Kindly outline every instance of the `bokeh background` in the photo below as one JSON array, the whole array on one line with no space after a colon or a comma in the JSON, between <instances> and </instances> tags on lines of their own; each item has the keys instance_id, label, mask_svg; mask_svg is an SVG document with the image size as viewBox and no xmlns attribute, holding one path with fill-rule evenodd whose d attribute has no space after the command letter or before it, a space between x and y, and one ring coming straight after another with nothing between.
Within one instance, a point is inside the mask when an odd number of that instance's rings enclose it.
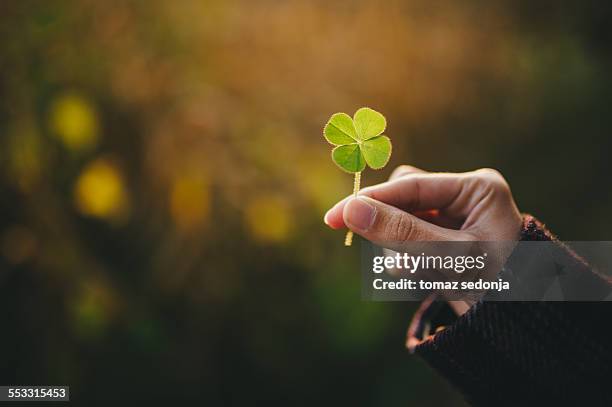
<instances>
[{"instance_id":1,"label":"bokeh background","mask_svg":"<svg viewBox=\"0 0 612 407\"><path fill-rule=\"evenodd\" d=\"M0 355L0 384L70 384L74 404L107 405L121 400L141 403L177 400L202 405L311 404L368 405L456 405L462 398L435 373L403 349L404 334L416 303L365 303L360 300L358 247L343 248L343 233L329 230L321 221L326 209L352 190L352 178L333 166L321 129L331 113L370 106L386 114L395 150L388 168L364 173L364 185L383 181L397 164L409 163L429 170L460 171L492 166L506 174L521 210L536 214L565 240L609 240L612 223L611 152L612 28L607 2L451 1L281 1L257 0L39 1L24 0L0 3Z\"/></svg>"}]
</instances>

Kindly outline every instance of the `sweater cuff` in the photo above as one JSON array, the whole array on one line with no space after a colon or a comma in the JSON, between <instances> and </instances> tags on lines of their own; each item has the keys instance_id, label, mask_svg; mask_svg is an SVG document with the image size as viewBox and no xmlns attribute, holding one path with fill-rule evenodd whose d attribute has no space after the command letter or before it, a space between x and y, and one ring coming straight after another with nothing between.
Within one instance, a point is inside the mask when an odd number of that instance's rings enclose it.
<instances>
[{"instance_id":1,"label":"sweater cuff","mask_svg":"<svg viewBox=\"0 0 612 407\"><path fill-rule=\"evenodd\" d=\"M522 241L553 241L558 239L551 233L542 222L538 221L534 216L527 214L523 214L523 222L519 240Z\"/></svg>"},{"instance_id":2,"label":"sweater cuff","mask_svg":"<svg viewBox=\"0 0 612 407\"><path fill-rule=\"evenodd\" d=\"M457 319L453 311L446 302L438 298L437 294L432 294L421 303L410 324L407 334L406 346L411 352L415 352L420 345L426 344L427 341L433 341L435 333L440 332L448 326L454 323ZM553 241L557 238L548 231L544 224L531 215L524 214L519 240L522 241Z\"/></svg>"},{"instance_id":3,"label":"sweater cuff","mask_svg":"<svg viewBox=\"0 0 612 407\"><path fill-rule=\"evenodd\" d=\"M539 352L545 351L541 347L558 346L559 340L564 341L571 332L589 329L582 327L585 319L581 312L570 319L569 303L515 302L477 302L464 314L457 318L446 302L431 296L421 304L410 325L406 345L411 352L418 354L464 393L469 400L478 404L495 405L507 405L512 397L508 393L519 389L508 389L509 382L520 383L520 398L516 402L529 400L528 394L543 394L537 377L558 374L552 366L537 366ZM543 224L530 215L524 215L520 241L556 241L556 237L548 231ZM562 256L573 261L575 273L589 272L598 284L607 285L590 270L587 264L562 244L554 242L555 256ZM522 257L513 252L505 267L519 268L516 259ZM556 334L550 333L551 329L559 330ZM549 344L552 337L557 342ZM572 346L572 340L565 346Z\"/></svg>"}]
</instances>

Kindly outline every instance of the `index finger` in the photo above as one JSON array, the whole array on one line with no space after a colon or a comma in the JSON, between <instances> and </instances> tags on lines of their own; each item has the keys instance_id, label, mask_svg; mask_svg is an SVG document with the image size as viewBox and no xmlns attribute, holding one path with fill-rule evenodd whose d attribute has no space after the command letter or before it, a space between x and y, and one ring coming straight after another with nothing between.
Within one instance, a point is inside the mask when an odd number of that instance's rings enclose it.
<instances>
[{"instance_id":1,"label":"index finger","mask_svg":"<svg viewBox=\"0 0 612 407\"><path fill-rule=\"evenodd\" d=\"M370 187L364 188L359 194L388 204L408 212L433 210L451 210L461 193L465 178L465 174L437 173L413 173ZM352 198L352 194L338 203L327 212L324 219L326 224L335 229L345 227L343 217L344 205ZM455 211L457 216L467 215L459 211Z\"/></svg>"}]
</instances>

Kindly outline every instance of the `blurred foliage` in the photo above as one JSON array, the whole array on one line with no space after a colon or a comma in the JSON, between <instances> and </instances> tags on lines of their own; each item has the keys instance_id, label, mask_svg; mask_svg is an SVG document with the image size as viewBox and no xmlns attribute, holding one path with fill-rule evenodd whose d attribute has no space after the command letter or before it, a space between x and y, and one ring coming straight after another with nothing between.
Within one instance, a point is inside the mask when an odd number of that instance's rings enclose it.
<instances>
[{"instance_id":1,"label":"blurred foliage","mask_svg":"<svg viewBox=\"0 0 612 407\"><path fill-rule=\"evenodd\" d=\"M502 1L461 3L450 1L284 1L255 0L43 1L25 0L0 4L0 281L3 316L1 383L8 384L69 384L76 404L103 405L122 399L134 402L178 400L214 404L305 404L322 403L448 405L460 400L453 390L402 348L405 330L415 305L361 303L358 275L359 251L342 247L343 235L321 225L325 210L352 189L351 177L334 167L321 129L330 113L370 106L386 114L395 149L386 170L364 174L364 185L382 182L396 164L409 163L431 170L462 171L484 166L499 168L511 183L520 208L544 219L564 240L607 239L612 228L610 174L609 102L612 98L609 7L605 1L569 4Z\"/></svg>"}]
</instances>

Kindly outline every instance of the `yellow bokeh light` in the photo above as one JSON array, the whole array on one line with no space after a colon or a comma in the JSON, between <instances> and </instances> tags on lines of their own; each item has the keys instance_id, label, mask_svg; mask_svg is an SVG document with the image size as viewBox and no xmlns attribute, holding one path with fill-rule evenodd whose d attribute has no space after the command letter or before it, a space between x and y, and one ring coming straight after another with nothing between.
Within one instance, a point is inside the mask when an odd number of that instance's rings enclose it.
<instances>
[{"instance_id":1,"label":"yellow bokeh light","mask_svg":"<svg viewBox=\"0 0 612 407\"><path fill-rule=\"evenodd\" d=\"M53 102L50 112L50 126L53 132L69 150L78 151L89 149L97 143L99 135L99 122L96 110L92 104L84 97L76 93L70 93L62 94Z\"/></svg>"},{"instance_id":2,"label":"yellow bokeh light","mask_svg":"<svg viewBox=\"0 0 612 407\"><path fill-rule=\"evenodd\" d=\"M279 242L287 239L290 233L291 221L290 209L288 203L283 199L279 197L272 197L262 196L254 199L248 203L245 213L245 220L251 232L256 239L265 242Z\"/></svg>"},{"instance_id":3,"label":"yellow bokeh light","mask_svg":"<svg viewBox=\"0 0 612 407\"><path fill-rule=\"evenodd\" d=\"M74 191L74 197L77 208L81 213L85 215L103 218L116 218L124 214L127 207L127 195L121 173L115 165L104 159L98 159L87 166L80 175L76 183Z\"/></svg>"},{"instance_id":4,"label":"yellow bokeh light","mask_svg":"<svg viewBox=\"0 0 612 407\"><path fill-rule=\"evenodd\" d=\"M173 184L170 193L170 209L171 215L176 225L183 230L191 230L202 225L208 215L210 204L208 185L202 176L181 176L176 179Z\"/></svg>"}]
</instances>

